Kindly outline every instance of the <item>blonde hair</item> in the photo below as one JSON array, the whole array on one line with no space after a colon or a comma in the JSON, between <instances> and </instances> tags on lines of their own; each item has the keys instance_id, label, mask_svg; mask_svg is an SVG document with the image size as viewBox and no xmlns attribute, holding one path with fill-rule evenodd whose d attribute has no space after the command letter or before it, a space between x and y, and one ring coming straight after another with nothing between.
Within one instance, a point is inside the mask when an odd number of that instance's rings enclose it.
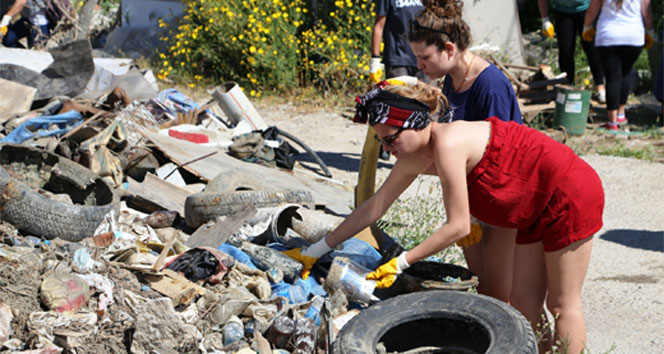
<instances>
[{"instance_id":1,"label":"blonde hair","mask_svg":"<svg viewBox=\"0 0 664 354\"><path fill-rule=\"evenodd\" d=\"M448 108L448 101L445 95L441 93L438 88L425 84L418 83L414 86L389 85L384 88L385 91L397 94L404 97L414 99L427 105L430 109L430 116L434 116L439 111Z\"/></svg>"},{"instance_id":2,"label":"blonde hair","mask_svg":"<svg viewBox=\"0 0 664 354\"><path fill-rule=\"evenodd\" d=\"M417 15L410 27L408 34L408 38L410 42L424 42L427 46L434 45L441 51L445 48L445 42L453 42L462 51L469 47L471 40L470 29L468 25L462 18L463 1L459 0L423 0L424 10ZM415 21L419 26L415 25Z\"/></svg>"}]
</instances>

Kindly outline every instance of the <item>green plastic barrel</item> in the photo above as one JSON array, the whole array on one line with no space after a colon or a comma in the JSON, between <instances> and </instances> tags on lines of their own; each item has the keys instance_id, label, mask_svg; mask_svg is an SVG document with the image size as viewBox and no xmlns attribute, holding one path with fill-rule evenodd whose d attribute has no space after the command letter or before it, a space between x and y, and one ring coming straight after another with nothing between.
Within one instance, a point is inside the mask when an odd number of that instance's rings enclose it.
<instances>
[{"instance_id":1,"label":"green plastic barrel","mask_svg":"<svg viewBox=\"0 0 664 354\"><path fill-rule=\"evenodd\" d=\"M584 135L587 120L591 94L591 91L569 89L571 88L557 87L555 111L554 116L554 128L563 127L568 134L575 135Z\"/></svg>"}]
</instances>

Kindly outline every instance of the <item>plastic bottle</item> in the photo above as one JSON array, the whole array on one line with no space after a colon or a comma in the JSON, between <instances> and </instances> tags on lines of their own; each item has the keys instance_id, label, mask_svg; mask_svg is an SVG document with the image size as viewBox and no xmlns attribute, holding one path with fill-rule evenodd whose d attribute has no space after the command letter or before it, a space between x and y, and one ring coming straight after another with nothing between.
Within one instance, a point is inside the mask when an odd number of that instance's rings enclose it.
<instances>
[{"instance_id":1,"label":"plastic bottle","mask_svg":"<svg viewBox=\"0 0 664 354\"><path fill-rule=\"evenodd\" d=\"M272 324L268 330L265 338L277 348L285 349L292 334L295 328L295 322L289 317L282 315L275 318Z\"/></svg>"},{"instance_id":2,"label":"plastic bottle","mask_svg":"<svg viewBox=\"0 0 664 354\"><path fill-rule=\"evenodd\" d=\"M321 325L320 324L320 314L322 307L324 303L324 298L318 295L313 297L313 299L312 303L305 314L305 317L308 318L312 319L316 325L317 326Z\"/></svg>"},{"instance_id":3,"label":"plastic bottle","mask_svg":"<svg viewBox=\"0 0 664 354\"><path fill-rule=\"evenodd\" d=\"M227 346L236 342L240 340L244 337L244 326L242 321L236 316L232 316L223 327L222 332L223 336L224 346Z\"/></svg>"},{"instance_id":4,"label":"plastic bottle","mask_svg":"<svg viewBox=\"0 0 664 354\"><path fill-rule=\"evenodd\" d=\"M313 319L306 317L297 319L293 335L294 353L298 353L307 354L313 353L316 345L316 337L317 327Z\"/></svg>"},{"instance_id":5,"label":"plastic bottle","mask_svg":"<svg viewBox=\"0 0 664 354\"><path fill-rule=\"evenodd\" d=\"M281 269L287 282L292 283L299 277L303 269L302 264L295 260L274 249L267 247L258 245L248 242L242 242L240 249L249 255L256 266L261 270L266 271L273 267Z\"/></svg>"},{"instance_id":6,"label":"plastic bottle","mask_svg":"<svg viewBox=\"0 0 664 354\"><path fill-rule=\"evenodd\" d=\"M372 295L376 285L376 281L372 280L366 280L366 276L370 271L354 262L350 259L345 257L336 257L333 261L325 281L325 287L332 291L335 289L341 289L348 298L350 300L360 301L366 303L370 303Z\"/></svg>"}]
</instances>

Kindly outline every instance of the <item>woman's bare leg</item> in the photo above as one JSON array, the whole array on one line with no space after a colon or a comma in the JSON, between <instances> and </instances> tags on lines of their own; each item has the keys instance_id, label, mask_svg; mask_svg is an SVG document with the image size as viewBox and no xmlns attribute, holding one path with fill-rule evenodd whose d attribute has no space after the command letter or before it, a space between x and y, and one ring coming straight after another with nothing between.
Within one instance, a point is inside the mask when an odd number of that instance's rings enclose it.
<instances>
[{"instance_id":1,"label":"woman's bare leg","mask_svg":"<svg viewBox=\"0 0 664 354\"><path fill-rule=\"evenodd\" d=\"M480 242L476 244L469 247L463 247L462 249L466 262L468 269L478 277L479 281L477 289L478 293L482 294L486 294L487 289L488 281L485 281L484 265L482 257L483 252L482 251L483 245L481 240Z\"/></svg>"},{"instance_id":2,"label":"woman's bare leg","mask_svg":"<svg viewBox=\"0 0 664 354\"><path fill-rule=\"evenodd\" d=\"M556 319L555 323L556 343L566 349L566 353L574 354L581 353L586 345L586 330L581 297L583 284L590 260L592 245L592 237L576 242L558 251L544 253L548 283L548 290L547 307Z\"/></svg>"},{"instance_id":3,"label":"woman's bare leg","mask_svg":"<svg viewBox=\"0 0 664 354\"><path fill-rule=\"evenodd\" d=\"M547 282L547 274L544 259L543 247L541 242L528 244L518 245L515 246L514 266L514 280L510 299L510 303L525 316L530 323L538 339L539 353L545 353L551 349L551 329L547 319L544 313L544 301L546 296Z\"/></svg>"},{"instance_id":4,"label":"woman's bare leg","mask_svg":"<svg viewBox=\"0 0 664 354\"><path fill-rule=\"evenodd\" d=\"M515 229L500 228L486 225L482 225L483 260L485 281L486 285L485 294L505 302L509 302L511 290L512 290L514 258L515 242L517 230Z\"/></svg>"}]
</instances>

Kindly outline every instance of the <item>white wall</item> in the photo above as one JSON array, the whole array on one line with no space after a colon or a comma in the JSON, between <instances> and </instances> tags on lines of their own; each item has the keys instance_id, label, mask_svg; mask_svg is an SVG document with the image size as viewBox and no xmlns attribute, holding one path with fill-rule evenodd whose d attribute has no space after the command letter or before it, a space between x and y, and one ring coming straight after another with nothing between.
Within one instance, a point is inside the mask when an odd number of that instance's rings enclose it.
<instances>
[{"instance_id":1,"label":"white wall","mask_svg":"<svg viewBox=\"0 0 664 354\"><path fill-rule=\"evenodd\" d=\"M470 47L484 46L495 47L502 53L509 57L509 62L516 64L525 64L525 58L516 0L463 0L464 4L464 8L463 17L470 27L473 40Z\"/></svg>"}]
</instances>

